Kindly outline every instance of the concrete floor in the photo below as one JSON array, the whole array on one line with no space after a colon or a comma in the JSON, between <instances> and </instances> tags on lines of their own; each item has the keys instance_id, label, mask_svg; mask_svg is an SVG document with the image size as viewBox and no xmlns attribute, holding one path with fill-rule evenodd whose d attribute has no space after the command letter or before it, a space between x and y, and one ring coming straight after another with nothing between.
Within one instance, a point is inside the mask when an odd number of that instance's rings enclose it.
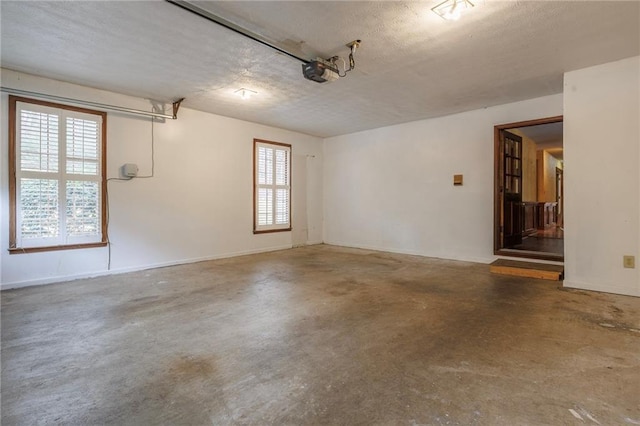
<instances>
[{"instance_id":1,"label":"concrete floor","mask_svg":"<svg viewBox=\"0 0 640 426\"><path fill-rule=\"evenodd\" d=\"M68 424L169 425L241 424L440 425L640 425L640 298L559 289L556 282L491 275L485 265L315 245L297 249L2 292L2 425Z\"/></svg>"}]
</instances>

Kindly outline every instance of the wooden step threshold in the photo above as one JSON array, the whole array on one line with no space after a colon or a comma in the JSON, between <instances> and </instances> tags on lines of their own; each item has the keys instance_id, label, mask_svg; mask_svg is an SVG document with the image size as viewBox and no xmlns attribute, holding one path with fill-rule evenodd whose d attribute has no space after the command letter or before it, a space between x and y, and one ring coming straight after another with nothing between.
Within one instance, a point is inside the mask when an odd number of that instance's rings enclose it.
<instances>
[{"instance_id":1,"label":"wooden step threshold","mask_svg":"<svg viewBox=\"0 0 640 426\"><path fill-rule=\"evenodd\" d=\"M563 279L564 269L564 265L558 265L518 261L503 259L499 259L490 264L490 271L494 273L513 276L534 278L541 279L559 281Z\"/></svg>"}]
</instances>

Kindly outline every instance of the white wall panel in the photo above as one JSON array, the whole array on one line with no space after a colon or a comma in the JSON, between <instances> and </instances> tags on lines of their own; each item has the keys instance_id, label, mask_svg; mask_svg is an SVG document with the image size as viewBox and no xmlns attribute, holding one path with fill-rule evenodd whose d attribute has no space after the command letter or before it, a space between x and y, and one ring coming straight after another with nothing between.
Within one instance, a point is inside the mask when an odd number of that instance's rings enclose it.
<instances>
[{"instance_id":1,"label":"white wall panel","mask_svg":"<svg viewBox=\"0 0 640 426\"><path fill-rule=\"evenodd\" d=\"M623 255L639 256L640 188L640 57L636 57L566 73L564 85L565 122L564 127L565 191L565 286L640 296L640 277L637 269L623 269Z\"/></svg>"},{"instance_id":2,"label":"white wall panel","mask_svg":"<svg viewBox=\"0 0 640 426\"><path fill-rule=\"evenodd\" d=\"M127 182L113 181L109 183L110 218L109 233L112 244L111 271L127 271L159 266L292 247L292 232L253 235L252 169L253 137L291 144L296 159L314 156L315 163L306 168L304 200L292 199L293 217L306 217L304 225L307 242L322 242L322 169L316 163L322 163L322 140L316 137L210 114L181 107L178 119L154 124L155 146L155 176L150 179L135 179ZM2 133L2 168L0 221L2 288L51 282L107 273L108 249L102 248L8 255L8 214L7 131ZM151 119L108 112L107 145L108 177L117 177L119 167L125 163L137 163L140 169L139 175L151 174ZM2 69L2 85L13 88L148 110L151 104L144 100L32 76ZM7 121L7 95L2 93L2 128Z\"/></svg>"},{"instance_id":3,"label":"white wall panel","mask_svg":"<svg viewBox=\"0 0 640 426\"><path fill-rule=\"evenodd\" d=\"M562 115L562 94L545 97L433 119L414 122L326 139L324 145L325 243L488 263L494 259L493 250L494 125ZM453 187L453 174L464 174L464 185Z\"/></svg>"}]
</instances>

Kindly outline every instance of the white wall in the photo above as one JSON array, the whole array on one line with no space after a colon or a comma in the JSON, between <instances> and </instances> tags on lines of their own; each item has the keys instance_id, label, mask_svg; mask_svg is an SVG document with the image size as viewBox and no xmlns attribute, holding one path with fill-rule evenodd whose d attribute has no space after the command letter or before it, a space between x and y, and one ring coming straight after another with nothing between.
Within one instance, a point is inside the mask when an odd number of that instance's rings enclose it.
<instances>
[{"instance_id":1,"label":"white wall","mask_svg":"<svg viewBox=\"0 0 640 426\"><path fill-rule=\"evenodd\" d=\"M322 140L316 137L196 111L182 107L178 119L154 124L155 142L155 178L124 182L114 181L109 183L110 218L109 233L112 244L111 271L124 271L290 247L294 244L322 243ZM2 288L6 288L57 281L106 273L108 256L107 248L58 251L28 254L8 254L8 220L7 131L2 131L1 164L0 255ZM294 177L302 182L292 181L293 232L252 235L252 163L253 137L292 144ZM151 125L149 119L108 112L107 145L108 177L116 177L120 166L126 162L138 163L141 176L151 173ZM9 71L2 70L2 86L147 110L151 107L148 101ZM1 101L2 123L7 123L7 95L3 93Z\"/></svg>"},{"instance_id":2,"label":"white wall","mask_svg":"<svg viewBox=\"0 0 640 426\"><path fill-rule=\"evenodd\" d=\"M565 286L640 296L639 269L622 269L622 255L640 255L640 61L638 57L567 73L564 95L557 95L326 139L323 145L318 138L182 108L178 120L155 125L156 178L110 183L111 209L112 270L122 271L322 242L341 245L482 262L493 261L493 125L563 114L564 99L565 217ZM48 282L106 273L107 253L106 248L14 255L8 255L7 136L4 130L1 144L0 272L3 288ZM293 143L293 233L252 235L251 167L253 137ZM116 176L118 167L125 162L139 163L141 175L150 172L150 120L110 113L108 119L108 154L109 176ZM1 83L5 86L149 110L148 101L3 70ZM7 123L7 96L3 94L0 121ZM452 175L464 173L464 187L453 187Z\"/></svg>"},{"instance_id":3,"label":"white wall","mask_svg":"<svg viewBox=\"0 0 640 426\"><path fill-rule=\"evenodd\" d=\"M640 56L567 73L564 84L564 106L565 110L564 133L565 185L565 286L640 296L640 278L637 269L623 269L623 255L639 256L640 222L640 148Z\"/></svg>"},{"instance_id":4,"label":"white wall","mask_svg":"<svg viewBox=\"0 0 640 426\"><path fill-rule=\"evenodd\" d=\"M326 139L324 146L324 239L325 243L453 259L486 262L493 261L494 125L562 115L562 94L551 96L432 119L420 121ZM453 174L464 174L464 186L453 187Z\"/></svg>"}]
</instances>

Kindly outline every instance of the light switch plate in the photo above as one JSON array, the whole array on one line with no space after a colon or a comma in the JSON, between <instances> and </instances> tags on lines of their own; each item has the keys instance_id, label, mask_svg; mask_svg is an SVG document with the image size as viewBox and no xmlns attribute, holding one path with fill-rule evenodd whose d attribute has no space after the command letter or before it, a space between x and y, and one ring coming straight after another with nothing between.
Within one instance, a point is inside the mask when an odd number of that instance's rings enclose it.
<instances>
[{"instance_id":1,"label":"light switch plate","mask_svg":"<svg viewBox=\"0 0 640 426\"><path fill-rule=\"evenodd\" d=\"M624 268L635 268L635 256L629 255L624 255L623 258L623 264Z\"/></svg>"},{"instance_id":2,"label":"light switch plate","mask_svg":"<svg viewBox=\"0 0 640 426\"><path fill-rule=\"evenodd\" d=\"M453 179L454 186L459 186L463 185L463 175L461 174L454 174Z\"/></svg>"}]
</instances>

